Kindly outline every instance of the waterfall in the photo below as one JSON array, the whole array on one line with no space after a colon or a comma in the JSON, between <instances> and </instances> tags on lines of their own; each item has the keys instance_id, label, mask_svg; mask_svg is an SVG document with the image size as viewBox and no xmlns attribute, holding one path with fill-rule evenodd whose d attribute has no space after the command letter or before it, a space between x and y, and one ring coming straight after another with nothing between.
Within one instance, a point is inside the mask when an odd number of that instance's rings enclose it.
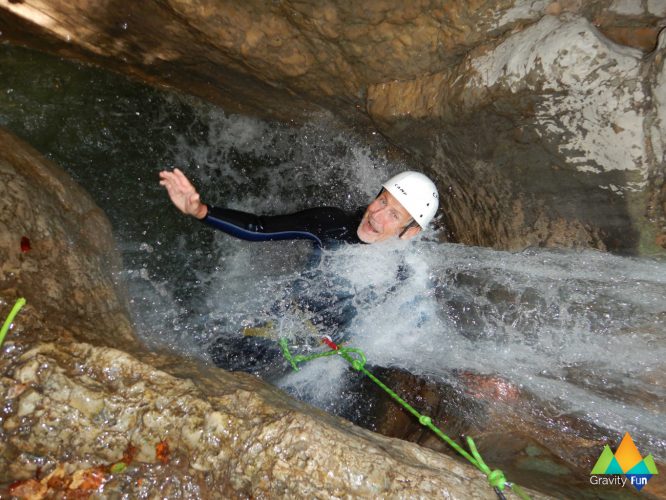
<instances>
[{"instance_id":1,"label":"waterfall","mask_svg":"<svg viewBox=\"0 0 666 500\"><path fill-rule=\"evenodd\" d=\"M149 346L172 349L210 364L212 349L233 337L266 350L271 380L298 397L336 413L336 407L351 404L344 389L346 366L339 358L312 362L297 373L289 373L268 345L281 335L308 351L320 348L306 336L333 332L364 351L373 365L400 368L429 379L455 382L457 372L497 376L558 409L616 433L630 432L659 459L666 460L666 430L663 425L666 371L666 262L587 251L533 249L512 253L440 242L433 230L412 241L314 252L309 241L250 243L230 238L176 212L158 182L157 171L179 165L199 188L206 203L260 213L286 213L311 206L330 205L352 210L371 201L382 180L406 166L386 158L380 137L362 137L340 129L325 116L298 127L229 115L207 104L185 97L156 91L120 77L3 45L0 50L0 124L19 134L70 172L90 193L110 217L126 267L119 279L127 286L137 333ZM320 306L303 306L302 296L312 298Z\"/></svg>"}]
</instances>

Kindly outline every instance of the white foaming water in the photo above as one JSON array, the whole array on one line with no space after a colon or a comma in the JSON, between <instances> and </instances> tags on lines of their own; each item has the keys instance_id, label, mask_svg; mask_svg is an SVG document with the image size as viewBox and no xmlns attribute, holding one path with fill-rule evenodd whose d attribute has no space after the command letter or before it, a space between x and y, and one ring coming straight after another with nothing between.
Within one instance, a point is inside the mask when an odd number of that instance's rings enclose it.
<instances>
[{"instance_id":1,"label":"white foaming water","mask_svg":"<svg viewBox=\"0 0 666 500\"><path fill-rule=\"evenodd\" d=\"M630 432L656 456L666 457L666 436L663 426L666 346L662 335L666 321L666 264L656 261L619 257L597 252L531 250L517 254L432 242L425 236L416 241L366 246L348 246L315 254L309 242L248 243L193 223L172 244L172 258L185 258L188 277L166 264L160 274L132 271L132 296L145 298L135 309L140 331L148 342L210 359L222 344L227 367L254 370L263 363L271 380L296 396L335 413L347 403L345 383L350 371L341 359L327 358L309 362L297 373L288 373L277 349L276 337L285 336L303 353L318 350L313 340L326 333L364 350L371 365L401 368L433 380L452 382L459 371L497 375L554 407L616 433ZM260 213L284 213L312 206L331 205L351 210L368 202L376 193L381 180L403 167L386 163L349 135L329 132L329 125L309 125L296 129L208 111L206 133L179 139L173 162L185 170L209 203ZM160 246L151 244L153 258Z\"/></svg>"},{"instance_id":2,"label":"white foaming water","mask_svg":"<svg viewBox=\"0 0 666 500\"><path fill-rule=\"evenodd\" d=\"M323 261L358 294L354 303L358 313L349 327L351 344L362 349L372 365L396 367L440 381L455 381L455 373L468 372L501 376L504 380L571 415L618 433L629 432L648 446L655 456L664 457L666 434L663 424L666 374L666 344L662 335L666 324L666 266L663 262L619 257L592 251L583 252L532 250L517 254L422 241L403 246L382 245L349 247L330 253ZM344 376L338 367L328 372L329 360L319 360L299 374L285 378L279 383L286 389L329 409L335 405L332 378ZM321 379L327 380L322 391Z\"/></svg>"}]
</instances>

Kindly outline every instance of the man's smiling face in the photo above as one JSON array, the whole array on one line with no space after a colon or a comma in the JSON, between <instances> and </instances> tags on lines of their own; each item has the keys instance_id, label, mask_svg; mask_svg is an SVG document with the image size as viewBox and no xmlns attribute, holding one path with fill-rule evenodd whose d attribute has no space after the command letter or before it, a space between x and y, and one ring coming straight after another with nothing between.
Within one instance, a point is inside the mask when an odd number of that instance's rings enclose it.
<instances>
[{"instance_id":1,"label":"man's smiling face","mask_svg":"<svg viewBox=\"0 0 666 500\"><path fill-rule=\"evenodd\" d=\"M375 243L387 240L400 235L411 222L412 218L402 205L388 191L383 190L377 198L367 207L362 220L357 230L357 234L360 240L366 243ZM418 233L420 228L417 226L408 228L402 237L404 239L410 238Z\"/></svg>"}]
</instances>

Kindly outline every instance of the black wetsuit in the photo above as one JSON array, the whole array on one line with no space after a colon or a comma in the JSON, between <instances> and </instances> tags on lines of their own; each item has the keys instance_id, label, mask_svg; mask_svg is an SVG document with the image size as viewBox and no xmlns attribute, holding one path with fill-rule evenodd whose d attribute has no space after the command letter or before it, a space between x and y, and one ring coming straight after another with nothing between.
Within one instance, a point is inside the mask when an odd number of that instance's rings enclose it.
<instances>
[{"instance_id":1,"label":"black wetsuit","mask_svg":"<svg viewBox=\"0 0 666 500\"><path fill-rule=\"evenodd\" d=\"M305 239L313 241L317 247L329 249L343 243L362 244L356 233L364 212L363 207L352 214L334 207L317 207L287 215L261 216L230 209L208 206L208 212L203 222L232 236L249 241L264 241ZM295 308L310 326L329 335L335 342L341 342L347 327L356 314L349 285L334 276L330 276L317 268L315 261L320 256L320 252L316 252L311 266L303 271L300 277L286 285L273 304L268 306L269 315L279 320ZM239 336L230 332L211 345L211 355L214 362L225 369L246 371L270 378L284 372L290 368L283 359L275 339ZM326 284L314 295L308 284L314 281Z\"/></svg>"},{"instance_id":2,"label":"black wetsuit","mask_svg":"<svg viewBox=\"0 0 666 500\"><path fill-rule=\"evenodd\" d=\"M363 208L351 214L335 207L320 207L308 209L288 215L261 216L230 209L208 206L208 213L202 222L236 237L251 241L268 241L277 240L308 239L313 241L320 247L328 247L339 242L354 243L362 243L356 232L363 215Z\"/></svg>"}]
</instances>

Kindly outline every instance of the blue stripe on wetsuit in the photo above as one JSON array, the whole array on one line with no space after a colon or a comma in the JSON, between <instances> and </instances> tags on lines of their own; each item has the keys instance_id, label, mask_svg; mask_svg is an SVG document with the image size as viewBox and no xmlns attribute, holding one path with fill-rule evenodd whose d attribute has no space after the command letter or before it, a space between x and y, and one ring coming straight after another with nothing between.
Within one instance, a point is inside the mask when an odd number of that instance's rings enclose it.
<instances>
[{"instance_id":1,"label":"blue stripe on wetsuit","mask_svg":"<svg viewBox=\"0 0 666 500\"><path fill-rule=\"evenodd\" d=\"M204 222L233 236L242 239L250 241L271 241L295 239L308 239L313 241L322 246L322 240L311 232L305 231L287 231L265 232L254 231L215 217L209 214L204 218Z\"/></svg>"}]
</instances>

